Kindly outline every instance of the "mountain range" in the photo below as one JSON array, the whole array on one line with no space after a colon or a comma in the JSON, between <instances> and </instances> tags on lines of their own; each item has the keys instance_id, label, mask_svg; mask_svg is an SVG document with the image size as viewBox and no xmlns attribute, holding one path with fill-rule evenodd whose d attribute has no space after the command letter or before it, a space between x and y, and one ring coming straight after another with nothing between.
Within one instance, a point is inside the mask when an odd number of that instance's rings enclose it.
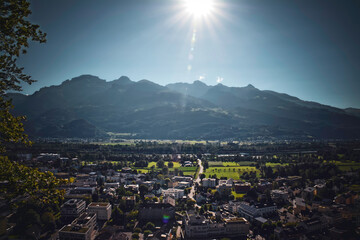
<instances>
[{"instance_id":1,"label":"mountain range","mask_svg":"<svg viewBox=\"0 0 360 240\"><path fill-rule=\"evenodd\" d=\"M84 138L105 137L107 132L122 133L129 133L136 138L155 139L191 139L224 140L280 138L284 139L305 138L328 139L352 139L360 137L360 110L352 108L342 109L307 101L285 94L272 91L260 90L251 85L244 87L228 87L221 84L210 86L200 81L195 81L191 83L176 83L162 86L147 80L135 82L124 76L114 81L106 81L91 75L81 75L56 86L45 87L31 95L25 95L17 93L8 93L14 104L14 113L18 115L26 115L25 129L30 136L37 137L77 137Z\"/></svg>"}]
</instances>

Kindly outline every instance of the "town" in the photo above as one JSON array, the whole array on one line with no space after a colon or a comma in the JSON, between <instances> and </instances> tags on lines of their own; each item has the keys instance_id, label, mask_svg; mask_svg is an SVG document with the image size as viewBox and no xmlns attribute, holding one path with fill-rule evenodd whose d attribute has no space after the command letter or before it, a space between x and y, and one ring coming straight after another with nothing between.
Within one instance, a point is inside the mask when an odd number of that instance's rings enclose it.
<instances>
[{"instance_id":1,"label":"town","mask_svg":"<svg viewBox=\"0 0 360 240\"><path fill-rule=\"evenodd\" d=\"M71 150L74 157L64 156L58 153L24 153L13 156L17 162L65 181L57 188L64 193L63 197L55 206L39 207L36 203L28 201L26 195L7 201L5 196L1 197L2 239L9 237L16 239L25 236L31 239L82 239L86 240L101 239L358 239L360 235L360 200L359 196L360 184L360 149L356 147L358 143L307 143L301 144L308 146L298 151L284 151L284 144L249 144L245 146L238 143L224 143L214 148L221 152L231 146L233 153L147 153L129 153L117 155L116 161L113 154L109 154L108 158L88 161L89 155L77 158L72 145L54 144L58 146L67 146L63 153ZM147 151L154 150L154 144L136 143ZM156 151L167 148L167 144L157 144ZM212 143L203 144L197 143L194 151ZM252 151L252 153L236 152L236 148ZM3 181L1 187L6 188L9 182ZM184 149L187 143L175 145ZM33 147L31 151L43 149L43 147ZM294 142L291 146L302 145ZM106 146L102 146L104 155Z\"/></svg>"}]
</instances>

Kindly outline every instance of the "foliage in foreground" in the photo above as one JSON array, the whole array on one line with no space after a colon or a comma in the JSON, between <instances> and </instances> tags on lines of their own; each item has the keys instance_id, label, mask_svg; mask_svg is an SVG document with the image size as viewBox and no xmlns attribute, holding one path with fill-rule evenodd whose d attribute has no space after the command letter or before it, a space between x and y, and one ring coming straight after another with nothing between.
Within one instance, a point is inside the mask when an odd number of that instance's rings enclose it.
<instances>
[{"instance_id":1,"label":"foliage in foreground","mask_svg":"<svg viewBox=\"0 0 360 240\"><path fill-rule=\"evenodd\" d=\"M29 76L23 73L23 68L18 66L17 60L20 55L26 53L26 49L29 45L29 41L34 41L42 43L46 41L46 34L41 31L38 25L33 24L26 19L31 13L29 1L24 0L2 0L0 3L0 152L5 152L5 145L10 142L28 142L27 137L23 132L23 125L21 121L25 118L23 117L15 117L10 111L12 107L11 102L5 94L9 91L22 91L21 84L26 83L30 84L35 81Z\"/></svg>"},{"instance_id":2,"label":"foliage in foreground","mask_svg":"<svg viewBox=\"0 0 360 240\"><path fill-rule=\"evenodd\" d=\"M63 199L65 191L59 188L62 184L66 184L68 180L58 179L50 172L40 172L39 170L28 167L12 161L5 157L0 157L0 181L2 184L0 191L10 201L20 197L28 198L45 205L58 205L60 200Z\"/></svg>"}]
</instances>

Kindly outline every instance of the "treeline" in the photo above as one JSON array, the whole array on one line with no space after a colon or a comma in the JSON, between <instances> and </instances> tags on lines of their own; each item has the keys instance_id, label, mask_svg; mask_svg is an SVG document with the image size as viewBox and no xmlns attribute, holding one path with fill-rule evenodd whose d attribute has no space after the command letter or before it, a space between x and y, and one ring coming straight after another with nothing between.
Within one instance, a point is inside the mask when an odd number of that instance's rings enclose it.
<instances>
[{"instance_id":1,"label":"treeline","mask_svg":"<svg viewBox=\"0 0 360 240\"><path fill-rule=\"evenodd\" d=\"M63 156L72 158L77 157L83 160L99 160L103 159L115 161L124 161L124 154L140 153L145 154L211 154L215 155L220 154L235 154L234 158L226 161L243 161L246 156L240 157L240 153L245 153L251 156L261 155L282 154L287 155L292 154L300 156L310 151L316 151L325 158L335 160L341 158L346 158L350 160L356 160L360 158L360 141L346 142L337 142L333 143L325 142L302 142L280 143L252 143L239 145L239 144L230 142L225 144L215 143L200 144L170 143L165 143L147 142L138 142L132 145L111 145L101 144L79 143L61 143L35 142L31 147L19 145L14 145L10 146L6 155L11 158L15 157L17 153L30 153L37 155L43 152L48 152L59 153Z\"/></svg>"}]
</instances>

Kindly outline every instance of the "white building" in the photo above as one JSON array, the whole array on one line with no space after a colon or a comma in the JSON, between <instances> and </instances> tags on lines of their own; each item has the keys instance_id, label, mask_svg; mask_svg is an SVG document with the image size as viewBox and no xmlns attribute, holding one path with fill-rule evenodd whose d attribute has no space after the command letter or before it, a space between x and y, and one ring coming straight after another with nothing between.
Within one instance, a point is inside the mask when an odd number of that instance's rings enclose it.
<instances>
[{"instance_id":1,"label":"white building","mask_svg":"<svg viewBox=\"0 0 360 240\"><path fill-rule=\"evenodd\" d=\"M111 203L103 202L93 202L88 205L87 212L97 213L97 219L100 220L108 220L111 218L111 214L112 208L110 204Z\"/></svg>"},{"instance_id":2,"label":"white building","mask_svg":"<svg viewBox=\"0 0 360 240\"><path fill-rule=\"evenodd\" d=\"M184 190L182 189L170 188L166 190L162 190L162 194L164 197L169 196L173 196L176 200L182 198L184 195Z\"/></svg>"},{"instance_id":3,"label":"white building","mask_svg":"<svg viewBox=\"0 0 360 240\"><path fill-rule=\"evenodd\" d=\"M274 212L277 210L277 206L275 205L265 205L267 204L261 205L251 205L245 202L240 202L242 203L238 204L237 208L240 215L241 216L251 221L258 217L262 217L266 215Z\"/></svg>"},{"instance_id":4,"label":"white building","mask_svg":"<svg viewBox=\"0 0 360 240\"><path fill-rule=\"evenodd\" d=\"M244 218L238 218L236 217L223 219L223 220L219 222L215 222L209 219L207 219L203 216L198 215L194 215L190 216L187 214L184 221L185 225L185 235L186 239L193 239L197 238L204 239L211 239L217 237L233 237L233 238L246 236L248 234L250 225L248 221Z\"/></svg>"}]
</instances>

